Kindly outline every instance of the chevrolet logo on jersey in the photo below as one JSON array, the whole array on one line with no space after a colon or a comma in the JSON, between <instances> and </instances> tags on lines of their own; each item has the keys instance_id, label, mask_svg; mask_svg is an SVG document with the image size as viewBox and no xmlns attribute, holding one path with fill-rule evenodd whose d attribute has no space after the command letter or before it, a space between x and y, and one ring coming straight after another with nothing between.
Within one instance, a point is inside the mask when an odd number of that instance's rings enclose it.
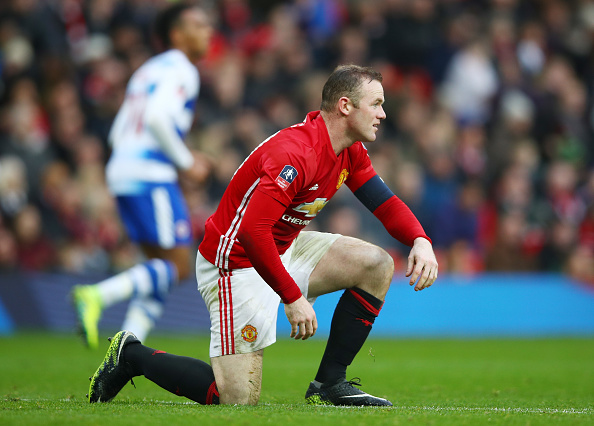
<instances>
[{"instance_id":1,"label":"chevrolet logo on jersey","mask_svg":"<svg viewBox=\"0 0 594 426\"><path fill-rule=\"evenodd\" d=\"M293 209L298 212L305 213L305 217L315 217L318 213L324 207L329 200L326 198L317 198L315 201L301 204Z\"/></svg>"}]
</instances>

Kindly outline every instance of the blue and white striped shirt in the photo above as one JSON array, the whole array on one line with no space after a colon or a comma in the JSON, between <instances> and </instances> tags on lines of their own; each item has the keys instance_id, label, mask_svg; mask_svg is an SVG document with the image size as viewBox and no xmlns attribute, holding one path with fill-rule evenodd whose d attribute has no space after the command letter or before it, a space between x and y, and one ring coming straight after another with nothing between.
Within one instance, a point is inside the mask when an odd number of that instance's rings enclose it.
<instances>
[{"instance_id":1,"label":"blue and white striped shirt","mask_svg":"<svg viewBox=\"0 0 594 426\"><path fill-rule=\"evenodd\" d=\"M109 188L116 195L144 194L156 184L178 182L177 169L188 169L193 163L193 156L184 143L184 138L192 125L200 81L198 71L181 51L172 49L150 59L135 72L128 83L125 99L115 119L109 135L109 141L113 150L106 169L106 177Z\"/></svg>"}]
</instances>

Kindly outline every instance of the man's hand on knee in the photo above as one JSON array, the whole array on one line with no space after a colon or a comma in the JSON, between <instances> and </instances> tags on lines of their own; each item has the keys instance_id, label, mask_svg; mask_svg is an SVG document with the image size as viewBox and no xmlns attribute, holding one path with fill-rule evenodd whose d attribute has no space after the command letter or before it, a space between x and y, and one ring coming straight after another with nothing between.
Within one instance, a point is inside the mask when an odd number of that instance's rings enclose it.
<instances>
[{"instance_id":1,"label":"man's hand on knee","mask_svg":"<svg viewBox=\"0 0 594 426\"><path fill-rule=\"evenodd\" d=\"M312 305L302 296L297 300L290 304L285 304L285 313L291 325L291 338L304 340L315 335L318 327L316 315Z\"/></svg>"}]
</instances>

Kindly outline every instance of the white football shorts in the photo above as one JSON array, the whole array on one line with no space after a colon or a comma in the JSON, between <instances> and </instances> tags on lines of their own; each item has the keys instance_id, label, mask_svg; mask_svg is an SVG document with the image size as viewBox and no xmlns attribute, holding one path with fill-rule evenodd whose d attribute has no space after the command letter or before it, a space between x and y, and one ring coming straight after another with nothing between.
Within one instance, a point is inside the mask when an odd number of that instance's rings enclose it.
<instances>
[{"instance_id":1,"label":"white football shorts","mask_svg":"<svg viewBox=\"0 0 594 426\"><path fill-rule=\"evenodd\" d=\"M276 342L276 327L278 310L281 300L277 293L261 278L254 268L246 268L229 271L220 269L208 262L198 251L196 265L196 272L199 290L210 313L211 325L210 357L254 352L271 345ZM320 260L330 247L341 235L311 231L302 231L289 249L281 256L281 260L290 275L296 282L304 296L313 305L315 298L307 298L309 277Z\"/></svg>"}]
</instances>

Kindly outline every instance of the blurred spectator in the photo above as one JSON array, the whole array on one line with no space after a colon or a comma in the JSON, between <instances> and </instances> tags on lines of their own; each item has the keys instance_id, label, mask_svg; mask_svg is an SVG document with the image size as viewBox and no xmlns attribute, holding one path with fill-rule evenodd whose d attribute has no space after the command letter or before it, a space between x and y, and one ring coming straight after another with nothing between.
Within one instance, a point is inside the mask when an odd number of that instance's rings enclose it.
<instances>
[{"instance_id":1,"label":"blurred spectator","mask_svg":"<svg viewBox=\"0 0 594 426\"><path fill-rule=\"evenodd\" d=\"M583 221L581 223L578 230L578 236L579 244L583 246L588 249L594 253L594 203L588 209Z\"/></svg>"},{"instance_id":2,"label":"blurred spectator","mask_svg":"<svg viewBox=\"0 0 594 426\"><path fill-rule=\"evenodd\" d=\"M4 228L0 227L0 271L10 271L18 269L18 257L17 253L18 247L17 243L12 233L8 230Z\"/></svg>"},{"instance_id":3,"label":"blurred spectator","mask_svg":"<svg viewBox=\"0 0 594 426\"><path fill-rule=\"evenodd\" d=\"M56 249L54 245L43 232L40 211L35 207L29 204L19 212L14 221L14 227L16 240L18 245L17 256L19 268L26 270L51 270L55 265L55 260Z\"/></svg>"},{"instance_id":4,"label":"blurred spectator","mask_svg":"<svg viewBox=\"0 0 594 426\"><path fill-rule=\"evenodd\" d=\"M17 157L8 155L0 158L0 210L3 215L8 218L13 218L24 208L28 201L28 184L25 167L24 163Z\"/></svg>"},{"instance_id":5,"label":"blurred spectator","mask_svg":"<svg viewBox=\"0 0 594 426\"><path fill-rule=\"evenodd\" d=\"M563 222L568 222L575 228L579 225L584 216L585 210L584 200L579 195L577 190L578 180L578 172L574 164L563 161L555 161L548 166L545 178L545 194L551 209L557 219Z\"/></svg>"},{"instance_id":6,"label":"blurred spectator","mask_svg":"<svg viewBox=\"0 0 594 426\"><path fill-rule=\"evenodd\" d=\"M457 194L437 212L434 215L432 219L436 230L433 239L434 246L438 248L446 248L452 246L457 242L464 241L472 247L478 241L479 219L480 210L483 205L484 199L483 189L479 182L470 180L459 187Z\"/></svg>"},{"instance_id":7,"label":"blurred spectator","mask_svg":"<svg viewBox=\"0 0 594 426\"><path fill-rule=\"evenodd\" d=\"M452 111L458 122L463 123L469 123L484 124L491 115L491 102L498 88L499 79L491 60L488 44L483 40L475 40L454 55L447 69L445 80L442 86L442 95L444 103Z\"/></svg>"},{"instance_id":8,"label":"blurred spectator","mask_svg":"<svg viewBox=\"0 0 594 426\"><path fill-rule=\"evenodd\" d=\"M579 246L571 252L567 261L567 265L564 271L573 278L590 285L594 286L594 255L591 249L584 246Z\"/></svg>"},{"instance_id":9,"label":"blurred spectator","mask_svg":"<svg viewBox=\"0 0 594 426\"><path fill-rule=\"evenodd\" d=\"M540 270L560 272L563 271L571 253L577 245L577 241L576 228L571 223L564 221L558 220L549 226L547 231L548 237L539 257L540 266Z\"/></svg>"},{"instance_id":10,"label":"blurred spectator","mask_svg":"<svg viewBox=\"0 0 594 426\"><path fill-rule=\"evenodd\" d=\"M0 135L0 155L7 156L16 156L21 160L25 167L26 174L25 178L30 197L34 199L38 196L39 187L41 179L41 171L54 155L49 137L50 127L47 116L40 102L40 96L35 82L27 77L13 81L7 94L6 104L0 110L3 117L0 121L3 131Z\"/></svg>"},{"instance_id":11,"label":"blurred spectator","mask_svg":"<svg viewBox=\"0 0 594 426\"><path fill-rule=\"evenodd\" d=\"M500 216L497 225L497 232L494 243L486 252L485 265L487 270L496 271L529 271L536 269L536 259L527 252L524 247L525 235L527 228L527 224L525 216L521 211L509 211Z\"/></svg>"}]
</instances>

